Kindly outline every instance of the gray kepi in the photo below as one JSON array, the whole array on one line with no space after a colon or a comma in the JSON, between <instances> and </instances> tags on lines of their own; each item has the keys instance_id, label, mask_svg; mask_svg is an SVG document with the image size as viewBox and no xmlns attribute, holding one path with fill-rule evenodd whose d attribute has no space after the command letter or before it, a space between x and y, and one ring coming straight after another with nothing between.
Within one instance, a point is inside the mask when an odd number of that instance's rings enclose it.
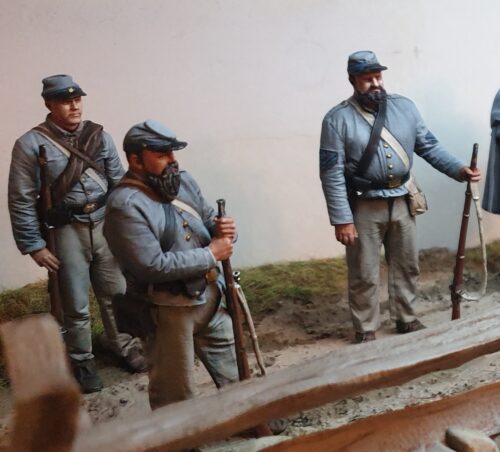
<instances>
[{"instance_id":1,"label":"gray kepi","mask_svg":"<svg viewBox=\"0 0 500 452\"><path fill-rule=\"evenodd\" d=\"M54 75L47 77L42 80L43 88L41 95L46 100L65 100L77 97L86 96L86 94L70 75L61 74L59 75Z\"/></svg>"},{"instance_id":2,"label":"gray kepi","mask_svg":"<svg viewBox=\"0 0 500 452\"><path fill-rule=\"evenodd\" d=\"M170 129L159 121L149 119L133 126L132 126L124 137L123 148L126 153L138 153L145 149L160 152L177 151L187 147L187 142L177 140L175 133Z\"/></svg>"},{"instance_id":3,"label":"gray kepi","mask_svg":"<svg viewBox=\"0 0 500 452\"><path fill-rule=\"evenodd\" d=\"M357 75L365 73L383 71L387 69L387 67L380 64L374 52L368 50L364 50L355 52L349 55L348 62L347 71L349 75Z\"/></svg>"}]
</instances>

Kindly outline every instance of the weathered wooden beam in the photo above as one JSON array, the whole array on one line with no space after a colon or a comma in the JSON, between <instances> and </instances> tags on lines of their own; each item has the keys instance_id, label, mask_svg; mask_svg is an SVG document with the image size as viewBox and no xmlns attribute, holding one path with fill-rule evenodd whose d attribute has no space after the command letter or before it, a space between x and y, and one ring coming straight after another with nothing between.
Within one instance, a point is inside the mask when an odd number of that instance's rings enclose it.
<instances>
[{"instance_id":1,"label":"weathered wooden beam","mask_svg":"<svg viewBox=\"0 0 500 452\"><path fill-rule=\"evenodd\" d=\"M77 383L71 376L64 346L57 324L49 314L30 316L22 320L6 323L0 326L0 333L14 400L14 414L11 438L11 450L18 452L59 452L70 451L79 425L80 392Z\"/></svg>"},{"instance_id":2,"label":"weathered wooden beam","mask_svg":"<svg viewBox=\"0 0 500 452\"><path fill-rule=\"evenodd\" d=\"M353 452L380 451L394 452L426 450L428 445L437 442L457 450L458 441L455 436L446 435L448 427L457 427L475 430L490 436L500 434L500 382L472 390L462 394L437 401L366 418L335 429L325 430L295 438L264 449L267 452L278 452L285 451L298 452L323 451L334 452L338 451ZM459 450L489 450L484 445L481 449L469 447Z\"/></svg>"},{"instance_id":3,"label":"weathered wooden beam","mask_svg":"<svg viewBox=\"0 0 500 452\"><path fill-rule=\"evenodd\" d=\"M297 366L293 366L259 379L237 383L226 388L217 394L174 404L153 412L150 417L127 423L114 421L94 428L91 435L78 436L74 451L148 451L186 448L225 438L270 419L285 416L374 389L401 384L429 372L458 366L478 356L500 350L500 308L485 313L406 335L400 335L372 342L349 346Z\"/></svg>"}]
</instances>

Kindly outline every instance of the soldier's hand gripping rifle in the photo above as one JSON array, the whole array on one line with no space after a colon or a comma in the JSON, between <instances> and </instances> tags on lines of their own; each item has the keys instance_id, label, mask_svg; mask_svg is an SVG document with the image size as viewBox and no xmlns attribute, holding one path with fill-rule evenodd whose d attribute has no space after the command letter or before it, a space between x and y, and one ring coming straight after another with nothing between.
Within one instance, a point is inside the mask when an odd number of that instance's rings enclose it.
<instances>
[{"instance_id":1,"label":"soldier's hand gripping rifle","mask_svg":"<svg viewBox=\"0 0 500 452\"><path fill-rule=\"evenodd\" d=\"M464 290L463 285L464 284L463 277L465 253L465 249L472 196L471 182L467 182L460 233L458 247L456 257L453 282L450 286L452 306L452 320L459 319L460 317L460 304ZM477 164L478 144L474 143L470 167L472 170L476 169Z\"/></svg>"},{"instance_id":2,"label":"soldier's hand gripping rifle","mask_svg":"<svg viewBox=\"0 0 500 452\"><path fill-rule=\"evenodd\" d=\"M54 227L49 225L47 215L49 211L53 206L51 189L48 178L47 159L47 154L45 145L40 145L38 159L40 167L40 174L41 184L39 202L39 213L42 230L42 235L46 243L46 248L54 255L56 255L55 234ZM62 297L60 293L58 272L48 271L48 286L50 301L50 311L61 326L63 322Z\"/></svg>"},{"instance_id":3,"label":"soldier's hand gripping rifle","mask_svg":"<svg viewBox=\"0 0 500 452\"><path fill-rule=\"evenodd\" d=\"M235 343L235 347L238 372L240 381L249 379L251 376L248 359L243 343L243 319L241 307L238 301L238 295L231 264L229 259L222 260L222 265L226 288L225 292L227 308L232 320ZM258 437L273 435L267 424L261 424L255 427L255 432ZM221 218L226 216L224 199L217 200L218 208L218 217Z\"/></svg>"}]
</instances>

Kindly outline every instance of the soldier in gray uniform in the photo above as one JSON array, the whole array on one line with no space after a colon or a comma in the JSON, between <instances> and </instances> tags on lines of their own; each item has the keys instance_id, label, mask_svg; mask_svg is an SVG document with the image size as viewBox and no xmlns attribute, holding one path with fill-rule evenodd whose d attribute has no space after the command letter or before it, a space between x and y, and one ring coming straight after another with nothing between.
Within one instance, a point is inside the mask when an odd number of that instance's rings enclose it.
<instances>
[{"instance_id":1,"label":"soldier in gray uniform","mask_svg":"<svg viewBox=\"0 0 500 452\"><path fill-rule=\"evenodd\" d=\"M147 297L154 304L151 310L157 329L148 340L149 398L152 409L192 397L194 390L194 354L201 359L218 387L238 379L231 319L226 310L221 290L223 282L217 268L217 262L229 258L232 253L236 230L234 221L230 218L217 219L214 210L209 206L192 176L186 170L180 170L174 152L184 148L186 143L177 140L175 134L164 125L154 120L148 120L132 127L125 136L123 147L129 163L129 171L111 194L107 202L104 232L113 253L119 261L127 281L127 295Z\"/></svg>"},{"instance_id":2,"label":"soldier in gray uniform","mask_svg":"<svg viewBox=\"0 0 500 452\"><path fill-rule=\"evenodd\" d=\"M500 89L495 96L491 111L490 126L491 124L491 139L488 164L482 205L483 209L491 213L500 214Z\"/></svg>"},{"instance_id":3,"label":"soldier in gray uniform","mask_svg":"<svg viewBox=\"0 0 500 452\"><path fill-rule=\"evenodd\" d=\"M84 392L99 391L103 386L97 372L92 351L89 309L89 290L91 284L98 300L107 338L113 351L127 363L133 371L144 370L145 365L140 340L117 332L111 308L111 296L125 291L125 282L118 265L109 250L102 232L105 202L109 186L121 178L124 172L111 137L98 124L81 120L83 90L69 75L56 75L44 78L42 96L50 112L44 122L27 132L16 141L13 149L9 177L8 202L14 238L21 253L30 255L38 265L52 271L58 271L64 312L64 337L75 375ZM38 159L40 145L46 145L48 176L52 191L54 206L49 213L51 225L55 227L56 245L56 256L49 251L43 238L36 207L40 186L40 170ZM88 156L89 163L75 154L75 150Z\"/></svg>"},{"instance_id":4,"label":"soldier in gray uniform","mask_svg":"<svg viewBox=\"0 0 500 452\"><path fill-rule=\"evenodd\" d=\"M320 146L320 176L331 223L335 228L336 239L345 245L348 269L348 295L356 342L375 340L375 332L380 325L379 310L379 257L382 244L389 269L389 302L391 319L395 321L397 333L407 333L424 327L416 318L412 304L416 296L416 282L419 271L415 235L415 218L409 213L407 182L410 176L414 153L423 158L439 171L458 181L479 181L480 170L473 171L444 148L426 126L413 102L398 94L386 94L381 72L388 68L381 65L372 51L358 51L349 56L347 72L355 91L351 97L330 110L323 119ZM381 111L385 112L379 123L383 126L374 142L372 157L360 175L358 168L369 143L376 118Z\"/></svg>"}]
</instances>

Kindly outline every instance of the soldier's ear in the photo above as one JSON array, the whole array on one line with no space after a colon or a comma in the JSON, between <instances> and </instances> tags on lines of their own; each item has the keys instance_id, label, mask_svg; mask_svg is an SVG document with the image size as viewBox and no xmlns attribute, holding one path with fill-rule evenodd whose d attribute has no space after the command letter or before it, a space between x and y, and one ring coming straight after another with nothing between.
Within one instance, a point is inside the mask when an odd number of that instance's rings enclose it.
<instances>
[{"instance_id":1,"label":"soldier's ear","mask_svg":"<svg viewBox=\"0 0 500 452\"><path fill-rule=\"evenodd\" d=\"M140 154L135 153L131 153L128 157L129 164L132 169L143 169L143 162Z\"/></svg>"}]
</instances>

